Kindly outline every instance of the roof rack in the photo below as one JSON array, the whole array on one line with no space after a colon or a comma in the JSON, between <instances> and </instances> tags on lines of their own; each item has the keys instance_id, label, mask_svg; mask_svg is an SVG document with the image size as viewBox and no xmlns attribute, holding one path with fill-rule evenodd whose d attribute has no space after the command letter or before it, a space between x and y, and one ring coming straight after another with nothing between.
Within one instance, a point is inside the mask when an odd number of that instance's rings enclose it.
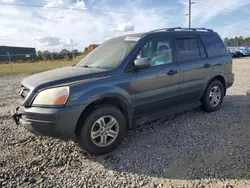
<instances>
[{"instance_id":1,"label":"roof rack","mask_svg":"<svg viewBox=\"0 0 250 188\"><path fill-rule=\"evenodd\" d=\"M211 29L201 28L185 28L179 27L175 27L173 28L164 28L150 31L149 33L153 32L166 31L179 31L177 30L184 31L200 31L215 32Z\"/></svg>"}]
</instances>

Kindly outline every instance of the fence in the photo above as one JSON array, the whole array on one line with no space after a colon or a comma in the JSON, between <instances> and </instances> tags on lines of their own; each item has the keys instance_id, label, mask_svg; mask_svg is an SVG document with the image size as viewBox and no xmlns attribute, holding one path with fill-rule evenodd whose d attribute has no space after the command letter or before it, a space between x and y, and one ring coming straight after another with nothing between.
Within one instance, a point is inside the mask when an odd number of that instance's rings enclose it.
<instances>
[{"instance_id":1,"label":"fence","mask_svg":"<svg viewBox=\"0 0 250 188\"><path fill-rule=\"evenodd\" d=\"M5 62L18 61L36 61L37 58L36 53L32 53L18 54L11 54L8 52L5 54L0 54L0 62L4 62L7 63Z\"/></svg>"},{"instance_id":2,"label":"fence","mask_svg":"<svg viewBox=\"0 0 250 188\"><path fill-rule=\"evenodd\" d=\"M0 76L12 74L22 74L29 73L27 74L35 73L62 67L66 66L70 66L78 62L82 59L82 56L78 56L70 60L49 60L31 61L32 60L28 61L11 61L11 57L10 56L10 61L0 62Z\"/></svg>"}]
</instances>

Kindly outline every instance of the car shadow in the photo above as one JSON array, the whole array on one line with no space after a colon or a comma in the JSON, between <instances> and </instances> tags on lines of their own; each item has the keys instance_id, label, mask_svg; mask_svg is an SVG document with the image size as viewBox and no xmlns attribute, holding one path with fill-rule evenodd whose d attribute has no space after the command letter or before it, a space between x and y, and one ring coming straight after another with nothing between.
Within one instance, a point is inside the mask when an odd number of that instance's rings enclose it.
<instances>
[{"instance_id":1,"label":"car shadow","mask_svg":"<svg viewBox=\"0 0 250 188\"><path fill-rule=\"evenodd\" d=\"M199 109L196 109L176 115L150 122L132 129L127 132L125 140L121 146L112 153L101 156L93 157L92 160L100 163L108 169L120 172L135 173L155 177L182 179L221 178L244 179L250 179L250 97L244 96L227 96L224 101L222 108L218 112L208 113L204 112Z\"/></svg>"}]
</instances>

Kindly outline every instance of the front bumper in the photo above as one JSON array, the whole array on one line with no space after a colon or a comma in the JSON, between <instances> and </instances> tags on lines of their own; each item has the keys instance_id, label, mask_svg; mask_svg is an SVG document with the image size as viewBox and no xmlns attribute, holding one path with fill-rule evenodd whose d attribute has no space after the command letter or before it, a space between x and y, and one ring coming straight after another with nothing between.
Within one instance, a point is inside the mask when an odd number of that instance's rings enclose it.
<instances>
[{"instance_id":1,"label":"front bumper","mask_svg":"<svg viewBox=\"0 0 250 188\"><path fill-rule=\"evenodd\" d=\"M46 108L32 107L26 108L22 106L13 111L12 116L17 125L21 125L22 126L34 134L38 136L48 136L65 140L68 140L73 138L75 134L75 129L79 118L84 108L83 104L82 105L75 106L60 108Z\"/></svg>"}]
</instances>

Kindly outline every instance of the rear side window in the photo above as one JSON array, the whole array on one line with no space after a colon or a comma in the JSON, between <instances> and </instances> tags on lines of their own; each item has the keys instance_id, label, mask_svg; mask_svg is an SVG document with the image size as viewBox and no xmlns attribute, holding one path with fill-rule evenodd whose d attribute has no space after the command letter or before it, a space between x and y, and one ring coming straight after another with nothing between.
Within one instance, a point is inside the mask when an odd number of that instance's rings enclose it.
<instances>
[{"instance_id":1,"label":"rear side window","mask_svg":"<svg viewBox=\"0 0 250 188\"><path fill-rule=\"evenodd\" d=\"M190 38L188 39L178 39L176 40L177 54L177 61L180 62L190 60L194 60L199 59L201 58L199 48L198 42L196 38Z\"/></svg>"},{"instance_id":2,"label":"rear side window","mask_svg":"<svg viewBox=\"0 0 250 188\"><path fill-rule=\"evenodd\" d=\"M208 49L210 52L212 57L219 56L229 55L228 54L228 53L223 42L219 36L220 35L214 34L207 34L205 35L201 35L201 37L205 45Z\"/></svg>"}]
</instances>

